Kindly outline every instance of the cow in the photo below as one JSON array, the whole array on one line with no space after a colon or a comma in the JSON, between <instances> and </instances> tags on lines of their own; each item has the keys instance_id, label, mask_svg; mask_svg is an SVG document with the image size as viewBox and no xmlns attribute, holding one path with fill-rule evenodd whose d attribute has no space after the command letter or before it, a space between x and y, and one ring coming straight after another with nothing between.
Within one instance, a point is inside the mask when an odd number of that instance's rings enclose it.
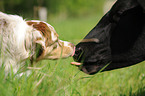
<instances>
[{"instance_id":1,"label":"cow","mask_svg":"<svg viewBox=\"0 0 145 96\"><path fill-rule=\"evenodd\" d=\"M145 1L143 0L117 0L110 10L106 13L95 27L87 34L83 40L76 45L76 49L75 53L73 57L76 62L74 62L70 63L79 66L80 70L88 74L94 74L100 71L107 71L111 70L125 67L129 66L134 65L144 60L145 60Z\"/></svg>"}]
</instances>

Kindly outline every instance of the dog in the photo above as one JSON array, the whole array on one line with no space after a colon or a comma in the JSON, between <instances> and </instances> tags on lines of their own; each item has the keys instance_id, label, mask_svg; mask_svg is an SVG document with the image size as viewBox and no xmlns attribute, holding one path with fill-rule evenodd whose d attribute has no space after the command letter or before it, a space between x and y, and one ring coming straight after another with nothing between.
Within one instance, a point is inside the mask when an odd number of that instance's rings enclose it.
<instances>
[{"instance_id":1,"label":"dog","mask_svg":"<svg viewBox=\"0 0 145 96\"><path fill-rule=\"evenodd\" d=\"M143 0L117 0L109 12L106 13L99 22L85 37L82 41L76 45L76 51L74 56L74 60L77 62L72 62L71 64L79 66L80 70L88 74L94 74L100 71L107 71L115 69L122 68L133 65L145 60L145 9L145 1Z\"/></svg>"},{"instance_id":2,"label":"dog","mask_svg":"<svg viewBox=\"0 0 145 96\"><path fill-rule=\"evenodd\" d=\"M22 17L15 15L10 15L0 12L0 62L0 66L4 66L5 68L5 72L10 72L11 69L14 73L17 73L19 69L24 69L25 63L26 60L30 60L32 62L28 65L30 66L35 62L46 59L53 59L53 60L61 58L66 58L73 55L75 49L73 44L69 42L60 40L58 37L59 37L54 28L49 24L45 22L36 20L25 21Z\"/></svg>"}]
</instances>

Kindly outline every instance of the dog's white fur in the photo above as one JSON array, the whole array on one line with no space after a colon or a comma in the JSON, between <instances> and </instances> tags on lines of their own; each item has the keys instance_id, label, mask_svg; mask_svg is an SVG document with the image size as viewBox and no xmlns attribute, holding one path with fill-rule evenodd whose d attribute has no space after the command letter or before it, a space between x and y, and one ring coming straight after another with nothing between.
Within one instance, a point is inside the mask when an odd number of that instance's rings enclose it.
<instances>
[{"instance_id":1,"label":"dog's white fur","mask_svg":"<svg viewBox=\"0 0 145 96\"><path fill-rule=\"evenodd\" d=\"M31 33L28 31L33 29L29 27L23 19L24 18L14 15L9 15L2 13L0 13L0 37L1 35L0 40L1 45L0 43L1 55L1 64L4 64L5 66L5 70L7 71L11 69L11 67L14 68L13 70L15 74L18 70L18 69L21 65L16 63L22 62L19 60L23 60L29 57L29 53L25 48L25 44L24 44L26 39L28 38L32 39ZM27 44L30 45L32 44ZM29 34L30 34L31 34L30 36Z\"/></svg>"},{"instance_id":2,"label":"dog's white fur","mask_svg":"<svg viewBox=\"0 0 145 96\"><path fill-rule=\"evenodd\" d=\"M57 52L61 50L58 50L59 47L60 49L62 45L61 45L63 42L63 46L68 48L63 48L67 50L69 49L71 51L67 51L62 57L67 57L73 54L73 47L74 47L71 43L62 41L58 39L58 37L54 34L56 34L54 28L50 25L45 22L42 23L44 23L49 27L52 32L51 33L51 38L55 45L47 46L45 41L48 39L42 35L41 31L36 28L35 29L32 23L32 25L28 25L27 21L23 20L23 18L19 16L15 15L8 15L1 12L0 13L0 50L1 54L0 59L0 66L3 65L5 66L5 71L7 72L12 69L15 74L21 67L22 66L24 66L25 62L23 62L27 59L32 57L35 53L36 47L36 43L40 44L41 45L43 49L43 53L42 56L39 57L38 60L47 59L57 59L60 57L56 56L52 56L60 52ZM39 24L42 21L31 21ZM54 49L53 48L55 47L54 46L58 48ZM54 52L52 51L55 50ZM52 55L49 55L50 54Z\"/></svg>"}]
</instances>

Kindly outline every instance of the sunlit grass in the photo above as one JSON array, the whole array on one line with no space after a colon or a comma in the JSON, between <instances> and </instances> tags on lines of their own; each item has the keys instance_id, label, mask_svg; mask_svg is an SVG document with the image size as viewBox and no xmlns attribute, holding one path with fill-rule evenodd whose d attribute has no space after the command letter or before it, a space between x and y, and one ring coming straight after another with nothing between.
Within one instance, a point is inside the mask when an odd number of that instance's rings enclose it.
<instances>
[{"instance_id":1,"label":"sunlit grass","mask_svg":"<svg viewBox=\"0 0 145 96\"><path fill-rule=\"evenodd\" d=\"M34 69L32 70L32 74L28 76L24 75L20 77L16 77L12 75L7 75L9 76L5 77L5 73L3 68L4 67L0 68L0 96L144 96L145 92L145 69L144 71L145 66L144 62L134 66L126 68L111 71L99 73L91 76L79 71L77 67L70 65L71 64L69 63L73 61L72 57L65 59L60 59L55 61L49 60L44 60L41 62L39 62L37 67L42 68L40 69ZM62 20L58 21L56 20L52 20L48 21L56 30L59 35L59 39L70 41L76 44L96 25L98 21L101 17L101 15L96 15L98 16L93 16L91 17L74 19Z\"/></svg>"}]
</instances>

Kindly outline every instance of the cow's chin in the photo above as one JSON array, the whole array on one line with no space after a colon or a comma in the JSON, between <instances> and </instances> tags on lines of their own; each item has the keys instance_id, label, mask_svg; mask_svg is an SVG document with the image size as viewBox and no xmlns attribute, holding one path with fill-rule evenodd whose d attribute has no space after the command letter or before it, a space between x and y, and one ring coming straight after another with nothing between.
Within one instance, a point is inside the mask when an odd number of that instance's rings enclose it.
<instances>
[{"instance_id":1,"label":"cow's chin","mask_svg":"<svg viewBox=\"0 0 145 96\"><path fill-rule=\"evenodd\" d=\"M98 72L104 71L103 70L103 68L104 70L107 64L99 64L96 62L89 62L85 63L85 62L79 67L80 69L80 70L87 74L92 75L97 73Z\"/></svg>"},{"instance_id":2,"label":"cow's chin","mask_svg":"<svg viewBox=\"0 0 145 96\"><path fill-rule=\"evenodd\" d=\"M78 66L80 70L87 74L92 75L98 73L96 72L100 72L105 71L106 67L110 64L109 63L105 63L95 62L82 62L84 63L76 62L71 62L72 65L74 65Z\"/></svg>"}]
</instances>

